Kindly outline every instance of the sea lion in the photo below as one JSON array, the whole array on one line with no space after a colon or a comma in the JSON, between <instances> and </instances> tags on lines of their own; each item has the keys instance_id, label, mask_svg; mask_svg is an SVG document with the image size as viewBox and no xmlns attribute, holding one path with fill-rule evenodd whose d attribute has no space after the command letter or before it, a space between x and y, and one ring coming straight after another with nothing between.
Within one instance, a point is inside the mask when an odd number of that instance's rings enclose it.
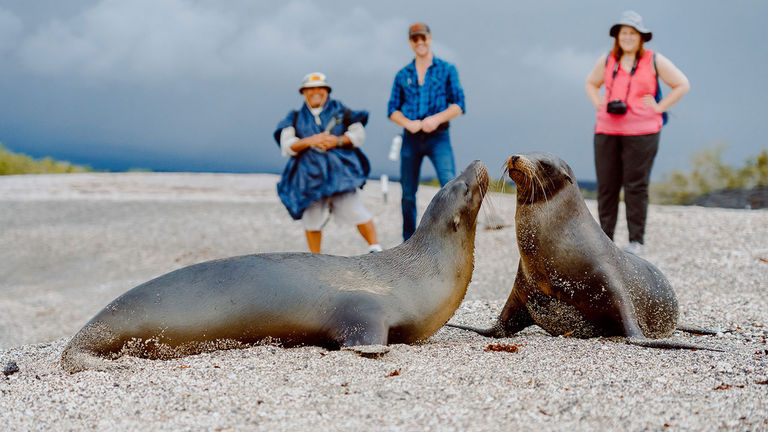
<instances>
[{"instance_id":1,"label":"sea lion","mask_svg":"<svg viewBox=\"0 0 768 432\"><path fill-rule=\"evenodd\" d=\"M131 289L113 301L87 323L69 342L62 353L61 364L66 371L75 372L86 369L104 369L107 364L102 358L113 359L125 354L149 358L169 358L222 348L241 346L266 340L277 340L285 346L310 344L332 348L393 343L411 343L428 338L447 322L463 300L474 268L474 244L478 212L488 187L488 171L480 161L475 161L436 194L423 216L417 231L407 242L383 252L350 257L303 253L276 253L247 255L199 263L171 272Z\"/></svg>"},{"instance_id":2,"label":"sea lion","mask_svg":"<svg viewBox=\"0 0 768 432\"><path fill-rule=\"evenodd\" d=\"M520 260L512 291L494 326L484 329L448 324L448 326L471 330L486 336L507 337L535 323L550 334L587 338L601 336L625 336L630 344L661 348L710 349L689 344L666 340L653 340L668 337L677 327L678 303L670 283L657 267L638 256L623 252L607 237L591 215L577 186L573 172L563 160L551 154L537 152L510 156L506 163L506 172L517 185L516 229ZM690 327L678 327L692 333L715 334L711 331Z\"/></svg>"}]
</instances>

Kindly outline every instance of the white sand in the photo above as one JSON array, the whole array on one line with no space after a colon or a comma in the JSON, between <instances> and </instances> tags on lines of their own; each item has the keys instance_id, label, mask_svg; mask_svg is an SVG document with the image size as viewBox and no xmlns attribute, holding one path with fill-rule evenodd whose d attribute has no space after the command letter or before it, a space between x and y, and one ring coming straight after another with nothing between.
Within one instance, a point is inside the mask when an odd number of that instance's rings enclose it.
<instances>
[{"instance_id":1,"label":"white sand","mask_svg":"<svg viewBox=\"0 0 768 432\"><path fill-rule=\"evenodd\" d=\"M200 261L255 252L307 250L301 225L291 220L275 195L276 176L256 175L127 173L0 177L0 370L13 360L21 371L0 379L0 430L415 430L663 430L768 430L768 217L768 210L735 210L650 206L645 256L665 273L677 291L683 322L725 331L722 335L696 337L677 332L673 339L722 348L728 352L657 350L626 345L616 338L583 340L551 337L535 326L512 338L493 340L446 327L420 345L396 345L381 359L366 359L348 351L329 351L316 347L286 349L268 345L160 361L124 357L116 362L125 368L108 372L65 373L57 363L64 344L85 322L119 294L155 276ZM453 321L486 327L496 317L511 288L519 257L513 227L495 231L478 230L474 279ZM391 183L387 204L383 202L378 181L367 184L363 197L374 217L382 245L394 247L400 242L399 186ZM363 254L367 247L353 228L329 224L324 233L324 252L345 255ZM514 197L493 194L490 201L505 221L513 225ZM520 344L518 353L484 351L489 344ZM437 190L424 187L419 192L420 213ZM626 237L625 225L620 221L617 237ZM481 222L492 215L486 210L481 215Z\"/></svg>"}]
</instances>

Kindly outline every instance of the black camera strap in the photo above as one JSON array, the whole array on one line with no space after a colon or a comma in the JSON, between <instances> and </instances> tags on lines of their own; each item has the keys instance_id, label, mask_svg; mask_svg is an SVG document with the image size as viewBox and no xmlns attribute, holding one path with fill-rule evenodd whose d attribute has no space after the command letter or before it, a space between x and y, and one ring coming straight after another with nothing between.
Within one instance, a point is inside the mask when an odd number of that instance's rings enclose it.
<instances>
[{"instance_id":1,"label":"black camera strap","mask_svg":"<svg viewBox=\"0 0 768 432\"><path fill-rule=\"evenodd\" d=\"M632 79L636 71L638 64L638 59L636 55L634 61L633 66L630 72L630 78L627 87L627 89L624 101L626 103L630 89L631 85ZM611 101L610 96L611 96L615 78L618 72L620 65L620 59L617 59L614 66L612 76L612 80L611 87L608 93L607 99L609 102Z\"/></svg>"}]
</instances>

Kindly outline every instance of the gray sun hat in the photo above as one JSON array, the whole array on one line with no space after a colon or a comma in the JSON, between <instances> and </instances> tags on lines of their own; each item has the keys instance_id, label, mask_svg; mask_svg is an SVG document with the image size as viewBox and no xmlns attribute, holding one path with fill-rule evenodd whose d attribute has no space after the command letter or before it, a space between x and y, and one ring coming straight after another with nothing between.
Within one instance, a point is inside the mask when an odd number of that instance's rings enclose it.
<instances>
[{"instance_id":1,"label":"gray sun hat","mask_svg":"<svg viewBox=\"0 0 768 432\"><path fill-rule=\"evenodd\" d=\"M643 41L647 42L652 39L652 32L648 29L644 27L641 16L636 12L630 10L623 12L618 22L611 27L609 32L610 36L615 38L619 33L621 26L631 26L641 34Z\"/></svg>"},{"instance_id":2,"label":"gray sun hat","mask_svg":"<svg viewBox=\"0 0 768 432\"><path fill-rule=\"evenodd\" d=\"M299 89L299 93L302 93L303 90L308 88L323 87L327 88L329 93L332 91L331 86L327 82L325 74L318 72L314 72L308 74L303 78L301 87Z\"/></svg>"}]
</instances>

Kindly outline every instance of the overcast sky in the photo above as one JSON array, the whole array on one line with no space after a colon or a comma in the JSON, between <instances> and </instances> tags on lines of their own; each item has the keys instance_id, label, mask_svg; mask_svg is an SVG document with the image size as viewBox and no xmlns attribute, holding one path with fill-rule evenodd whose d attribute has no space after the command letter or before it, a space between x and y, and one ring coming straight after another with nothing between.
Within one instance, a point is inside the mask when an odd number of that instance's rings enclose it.
<instances>
[{"instance_id":1,"label":"overcast sky","mask_svg":"<svg viewBox=\"0 0 768 432\"><path fill-rule=\"evenodd\" d=\"M414 57L407 42L407 26L414 21L426 21L432 29L434 54L456 64L467 100L467 114L452 122L451 132L458 169L479 158L497 175L505 158L515 152L545 150L563 157L582 180L595 179L592 147L594 111L584 92L584 80L599 56L612 47L608 30L624 9L635 9L655 35L647 46L669 57L691 80L692 91L672 109L670 122L664 128L652 178L657 181L674 169L688 169L691 153L725 143L725 161L738 165L768 146L759 128L768 118L767 53L765 42L768 2L757 0L711 1L499 1L273 2L194 0L0 0L0 140L6 148L38 157L51 156L106 169L146 168L160 170L280 172L285 162L271 136L277 122L303 102L297 90L303 75L316 70L327 74L334 96L352 108L371 111L364 150L372 161L373 175L397 173L398 165L386 159L391 139L399 130L385 115L394 74ZM427 161L423 172L433 173Z\"/></svg>"}]
</instances>

